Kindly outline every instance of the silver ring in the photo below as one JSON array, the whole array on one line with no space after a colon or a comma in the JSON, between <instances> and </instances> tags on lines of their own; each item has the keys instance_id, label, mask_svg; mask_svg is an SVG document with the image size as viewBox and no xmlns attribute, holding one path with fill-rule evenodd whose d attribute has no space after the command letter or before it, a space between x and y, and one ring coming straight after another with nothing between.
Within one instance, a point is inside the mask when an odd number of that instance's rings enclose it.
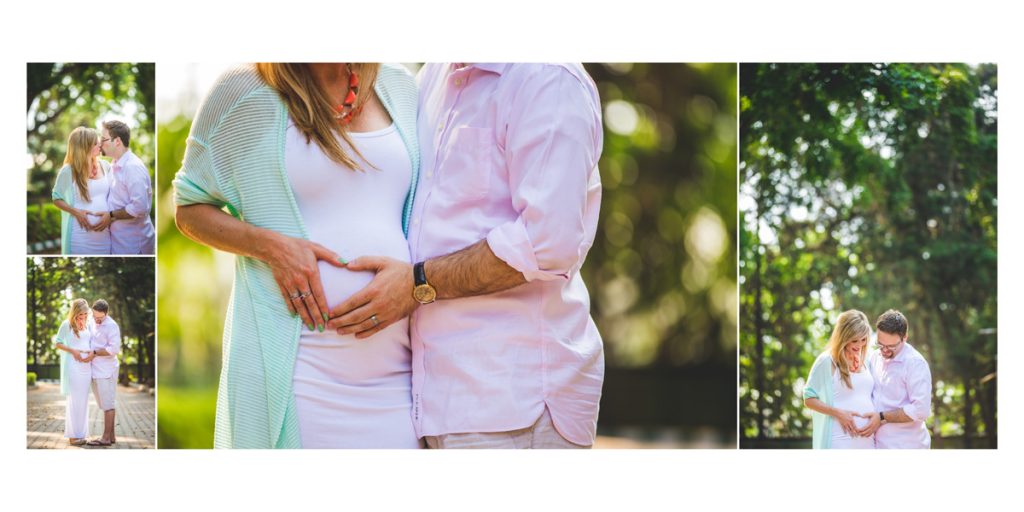
<instances>
[{"instance_id":1,"label":"silver ring","mask_svg":"<svg viewBox=\"0 0 1024 512\"><path fill-rule=\"evenodd\" d=\"M375 327L379 325L379 322L377 318L376 314L372 314L374 315L371 315L370 320L373 322L374 326Z\"/></svg>"},{"instance_id":2,"label":"silver ring","mask_svg":"<svg viewBox=\"0 0 1024 512\"><path fill-rule=\"evenodd\" d=\"M293 300L300 298L302 295L300 292L296 291L290 295L290 298Z\"/></svg>"}]
</instances>

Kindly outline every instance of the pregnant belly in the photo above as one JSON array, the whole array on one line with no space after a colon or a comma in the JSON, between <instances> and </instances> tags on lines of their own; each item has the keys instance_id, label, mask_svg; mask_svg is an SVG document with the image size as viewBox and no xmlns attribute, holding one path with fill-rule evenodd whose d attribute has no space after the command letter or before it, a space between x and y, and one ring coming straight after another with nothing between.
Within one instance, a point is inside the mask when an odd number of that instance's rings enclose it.
<instances>
[{"instance_id":1,"label":"pregnant belly","mask_svg":"<svg viewBox=\"0 0 1024 512\"><path fill-rule=\"evenodd\" d=\"M398 229L385 230L383 226L370 224L364 225L348 225L341 228L329 229L321 224L310 227L311 239L333 251L348 261L361 257L377 256L390 258L406 262L410 261L408 245L398 223ZM354 271L320 260L318 267L325 296L329 307L334 308L365 287L372 281L375 275L375 271Z\"/></svg>"},{"instance_id":2,"label":"pregnant belly","mask_svg":"<svg viewBox=\"0 0 1024 512\"><path fill-rule=\"evenodd\" d=\"M857 416L858 417L854 417L854 422L857 428L860 429L866 427L870 423L870 419ZM862 412L868 412L867 410Z\"/></svg>"},{"instance_id":3,"label":"pregnant belly","mask_svg":"<svg viewBox=\"0 0 1024 512\"><path fill-rule=\"evenodd\" d=\"M87 222L92 226L98 225L102 217L99 215L87 214L86 217ZM72 229L76 232L82 233L87 231L81 226L77 219L70 217L69 220L72 224Z\"/></svg>"},{"instance_id":4,"label":"pregnant belly","mask_svg":"<svg viewBox=\"0 0 1024 512\"><path fill-rule=\"evenodd\" d=\"M839 409L849 411L853 413L869 414L874 411L870 398L865 397L861 397L851 400L852 397L845 397L846 399L834 404ZM853 420L857 428L864 428L869 424L870 419L854 415Z\"/></svg>"},{"instance_id":5,"label":"pregnant belly","mask_svg":"<svg viewBox=\"0 0 1024 512\"><path fill-rule=\"evenodd\" d=\"M321 282L328 305L331 309L338 306L354 294L368 285L376 274L369 271L354 272L345 268L340 268L322 261L318 264Z\"/></svg>"}]
</instances>

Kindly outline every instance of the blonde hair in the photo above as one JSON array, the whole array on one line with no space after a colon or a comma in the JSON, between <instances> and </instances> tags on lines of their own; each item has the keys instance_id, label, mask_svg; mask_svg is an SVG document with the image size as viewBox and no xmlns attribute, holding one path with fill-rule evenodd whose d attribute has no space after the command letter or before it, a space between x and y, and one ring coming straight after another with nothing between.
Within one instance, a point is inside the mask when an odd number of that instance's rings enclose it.
<instances>
[{"instance_id":1,"label":"blonde hair","mask_svg":"<svg viewBox=\"0 0 1024 512\"><path fill-rule=\"evenodd\" d=\"M77 337L80 331L75 320L79 314L89 314L89 307L88 303L85 299L79 298L72 301L71 306L69 310L67 319L72 330Z\"/></svg>"},{"instance_id":2,"label":"blonde hair","mask_svg":"<svg viewBox=\"0 0 1024 512\"><path fill-rule=\"evenodd\" d=\"M871 330L869 320L863 312L856 310L849 310L840 314L829 341L828 346L833 363L840 373L841 379L847 387L852 389L849 366L845 353L845 349L849 344L870 336ZM861 362L865 362L867 351L867 342L861 349Z\"/></svg>"},{"instance_id":3,"label":"blonde hair","mask_svg":"<svg viewBox=\"0 0 1024 512\"><path fill-rule=\"evenodd\" d=\"M85 202L89 202L88 180L93 167L97 164L97 159L89 156L99 138L96 131L87 127L77 127L70 133L67 144L67 152L63 164L69 164L72 169L72 177L75 184L79 188L80 195Z\"/></svg>"},{"instance_id":4,"label":"blonde hair","mask_svg":"<svg viewBox=\"0 0 1024 512\"><path fill-rule=\"evenodd\" d=\"M346 131L335 118L337 113L328 93L313 74L308 63L256 63L256 69L262 79L280 94L296 127L306 138L307 143L314 141L331 160L353 169L361 170L361 166L347 153L335 136L336 133L350 146L357 156L363 158ZM352 70L359 76L359 92L353 110L362 108L373 95L373 86L380 66L379 63L352 63Z\"/></svg>"}]
</instances>

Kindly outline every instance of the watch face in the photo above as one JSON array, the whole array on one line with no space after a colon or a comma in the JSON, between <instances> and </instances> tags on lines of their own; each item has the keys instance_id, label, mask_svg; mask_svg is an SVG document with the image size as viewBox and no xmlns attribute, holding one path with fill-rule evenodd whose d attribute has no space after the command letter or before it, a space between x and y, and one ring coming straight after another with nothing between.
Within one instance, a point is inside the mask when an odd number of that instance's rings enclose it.
<instances>
[{"instance_id":1,"label":"watch face","mask_svg":"<svg viewBox=\"0 0 1024 512\"><path fill-rule=\"evenodd\" d=\"M419 302L424 304L429 303L434 301L436 294L435 290L429 285L419 285L414 288L414 298Z\"/></svg>"}]
</instances>

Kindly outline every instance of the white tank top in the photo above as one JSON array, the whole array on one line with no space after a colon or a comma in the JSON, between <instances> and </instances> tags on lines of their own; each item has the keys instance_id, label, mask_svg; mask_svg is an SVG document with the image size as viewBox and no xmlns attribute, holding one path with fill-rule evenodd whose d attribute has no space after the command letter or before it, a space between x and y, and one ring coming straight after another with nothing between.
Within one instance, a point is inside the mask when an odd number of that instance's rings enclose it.
<instances>
[{"instance_id":1,"label":"white tank top","mask_svg":"<svg viewBox=\"0 0 1024 512\"><path fill-rule=\"evenodd\" d=\"M869 413L874 412L874 406L872 400L872 392L874 385L873 377L866 367L862 367L860 372L850 374L852 389L847 387L843 382L838 371L833 373L833 408L851 411L857 413ZM837 420L833 418L832 433L833 439L850 439L850 436L845 433ZM854 417L854 422L857 428L863 428L871 421L867 418L859 417ZM857 441L873 445L873 441L869 438L853 438Z\"/></svg>"},{"instance_id":2,"label":"white tank top","mask_svg":"<svg viewBox=\"0 0 1024 512\"><path fill-rule=\"evenodd\" d=\"M101 164L101 168L104 173L103 176L95 179L90 179L87 181L90 199L87 203L78 190L77 184L73 187L76 200L75 208L100 213L109 211L108 202L108 197L112 183L112 179L109 167L106 167ZM77 232L84 233L85 231L77 221L73 221L72 228ZM88 219L90 223L95 224L99 222L100 218L99 216L88 215Z\"/></svg>"},{"instance_id":3,"label":"white tank top","mask_svg":"<svg viewBox=\"0 0 1024 512\"><path fill-rule=\"evenodd\" d=\"M293 378L302 445L306 448L415 448L420 446L412 425L411 410L411 354L407 320L401 320L368 339L360 340L328 330L323 333L303 328ZM315 142L309 142L290 122L286 134L285 163L289 180L310 239L334 251L350 261L359 256L385 256L408 262L410 258L407 241L402 230L403 207L411 185L412 165L407 150L395 126L372 132L350 134L365 160L348 151L363 167L363 171L355 171L330 160ZM354 272L320 262L319 271L329 307L336 306L368 284L374 276L371 272Z\"/></svg>"},{"instance_id":4,"label":"white tank top","mask_svg":"<svg viewBox=\"0 0 1024 512\"><path fill-rule=\"evenodd\" d=\"M362 154L376 169L357 157L364 165L364 171L354 171L330 160L314 142L307 144L304 136L289 122L286 146L286 167L289 180L310 239L340 254L349 261L361 255L386 256L405 261L410 260L408 244L402 229L402 217L405 200L410 188L411 164L406 148L394 125L379 131L349 134ZM369 273L355 273L320 262L320 270L327 301L333 307L369 283L373 276Z\"/></svg>"}]
</instances>

